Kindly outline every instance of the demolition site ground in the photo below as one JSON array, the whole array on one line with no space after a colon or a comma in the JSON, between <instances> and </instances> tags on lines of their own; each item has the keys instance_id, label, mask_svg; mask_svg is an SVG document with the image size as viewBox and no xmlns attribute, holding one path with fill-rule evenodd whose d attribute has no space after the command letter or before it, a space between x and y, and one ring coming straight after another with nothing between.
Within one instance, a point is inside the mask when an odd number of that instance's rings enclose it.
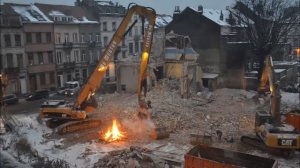
<instances>
[{"instance_id":1,"label":"demolition site ground","mask_svg":"<svg viewBox=\"0 0 300 168\"><path fill-rule=\"evenodd\" d=\"M236 89L229 89L225 88L210 92L206 90L197 93L193 92L189 99L182 99L177 88L170 88L168 82L163 82L155 86L147 95L147 99L152 101L151 120L141 121L137 119L136 112L138 106L136 94L120 93L98 95L98 110L94 114L103 120L100 128L77 132L65 135L58 135L45 125L44 121L38 119L38 108L24 108L21 113L9 113L10 119L14 124L14 130L0 136L1 148L1 166L6 167L107 167L184 167L184 155L194 146L190 143L192 135L207 135L211 138L209 142L211 146L276 159L281 167L298 167L300 163L300 152L296 151L294 157L290 159L285 159L240 143L241 135L254 134L255 111L260 110L269 110L269 99L265 97L258 97L256 92ZM121 129L127 137L122 140L110 143L101 140L104 132L112 123L113 118L118 120ZM287 112L300 106L299 93L290 93L282 92L282 112ZM170 137L159 140L154 140L149 136L154 127L164 128L170 133ZM7 107L8 114L12 107Z\"/></svg>"}]
</instances>

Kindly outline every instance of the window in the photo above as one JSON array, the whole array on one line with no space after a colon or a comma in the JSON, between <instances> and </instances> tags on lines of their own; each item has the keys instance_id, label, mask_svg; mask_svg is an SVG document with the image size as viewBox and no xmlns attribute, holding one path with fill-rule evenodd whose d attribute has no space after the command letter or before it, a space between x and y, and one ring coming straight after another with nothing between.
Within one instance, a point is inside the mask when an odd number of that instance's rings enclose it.
<instances>
[{"instance_id":1,"label":"window","mask_svg":"<svg viewBox=\"0 0 300 168\"><path fill-rule=\"evenodd\" d=\"M100 42L101 41L100 36L100 34L98 32L96 35L96 42Z\"/></svg>"},{"instance_id":2,"label":"window","mask_svg":"<svg viewBox=\"0 0 300 168\"><path fill-rule=\"evenodd\" d=\"M5 47L11 47L11 41L10 34L6 34L4 35Z\"/></svg>"},{"instance_id":3,"label":"window","mask_svg":"<svg viewBox=\"0 0 300 168\"><path fill-rule=\"evenodd\" d=\"M132 35L132 29L130 29L129 34L130 38Z\"/></svg>"},{"instance_id":4,"label":"window","mask_svg":"<svg viewBox=\"0 0 300 168\"><path fill-rule=\"evenodd\" d=\"M87 69L82 69L82 75L83 79L86 79L87 77Z\"/></svg>"},{"instance_id":5,"label":"window","mask_svg":"<svg viewBox=\"0 0 300 168\"><path fill-rule=\"evenodd\" d=\"M122 47L125 47L125 37L122 41Z\"/></svg>"},{"instance_id":6,"label":"window","mask_svg":"<svg viewBox=\"0 0 300 168\"><path fill-rule=\"evenodd\" d=\"M103 31L107 31L107 22L103 22Z\"/></svg>"},{"instance_id":7,"label":"window","mask_svg":"<svg viewBox=\"0 0 300 168\"><path fill-rule=\"evenodd\" d=\"M56 54L56 62L57 64L61 64L62 62L62 55L61 51L57 51Z\"/></svg>"},{"instance_id":8,"label":"window","mask_svg":"<svg viewBox=\"0 0 300 168\"><path fill-rule=\"evenodd\" d=\"M39 75L40 79L40 83L41 85L45 85L46 83L45 77L45 73L40 73Z\"/></svg>"},{"instance_id":9,"label":"window","mask_svg":"<svg viewBox=\"0 0 300 168\"><path fill-rule=\"evenodd\" d=\"M136 27L134 29L136 37L138 34L138 27Z\"/></svg>"},{"instance_id":10,"label":"window","mask_svg":"<svg viewBox=\"0 0 300 168\"><path fill-rule=\"evenodd\" d=\"M40 64L44 64L43 55L43 53L42 52L38 52L38 63Z\"/></svg>"},{"instance_id":11,"label":"window","mask_svg":"<svg viewBox=\"0 0 300 168\"><path fill-rule=\"evenodd\" d=\"M108 79L110 77L109 68L106 70L106 75L105 75ZM109 81L109 80L110 79L106 80Z\"/></svg>"},{"instance_id":12,"label":"window","mask_svg":"<svg viewBox=\"0 0 300 168\"><path fill-rule=\"evenodd\" d=\"M143 48L143 42L140 42L140 52L142 52Z\"/></svg>"},{"instance_id":13,"label":"window","mask_svg":"<svg viewBox=\"0 0 300 168\"><path fill-rule=\"evenodd\" d=\"M34 63L34 57L33 53L27 53L28 59L28 65L33 65Z\"/></svg>"},{"instance_id":14,"label":"window","mask_svg":"<svg viewBox=\"0 0 300 168\"><path fill-rule=\"evenodd\" d=\"M81 35L81 43L84 43L85 41L85 34L83 32Z\"/></svg>"},{"instance_id":15,"label":"window","mask_svg":"<svg viewBox=\"0 0 300 168\"><path fill-rule=\"evenodd\" d=\"M51 43L52 42L51 33L52 32L47 32L46 35L46 41L47 43Z\"/></svg>"},{"instance_id":16,"label":"window","mask_svg":"<svg viewBox=\"0 0 300 168\"><path fill-rule=\"evenodd\" d=\"M61 44L61 33L56 33L55 39L57 44Z\"/></svg>"},{"instance_id":17,"label":"window","mask_svg":"<svg viewBox=\"0 0 300 168\"><path fill-rule=\"evenodd\" d=\"M62 21L65 22L67 21L67 17L62 17Z\"/></svg>"},{"instance_id":18,"label":"window","mask_svg":"<svg viewBox=\"0 0 300 168\"><path fill-rule=\"evenodd\" d=\"M48 63L51 64L53 63L53 55L52 51L48 51L47 53L48 57Z\"/></svg>"},{"instance_id":19,"label":"window","mask_svg":"<svg viewBox=\"0 0 300 168\"><path fill-rule=\"evenodd\" d=\"M55 73L54 72L50 72L49 75L49 77L50 81L49 79L50 83L51 84L55 84Z\"/></svg>"},{"instance_id":20,"label":"window","mask_svg":"<svg viewBox=\"0 0 300 168\"><path fill-rule=\"evenodd\" d=\"M28 43L32 43L32 34L30 33L26 33L26 42Z\"/></svg>"},{"instance_id":21,"label":"window","mask_svg":"<svg viewBox=\"0 0 300 168\"><path fill-rule=\"evenodd\" d=\"M103 39L104 45L105 48L108 44L108 37L106 35Z\"/></svg>"},{"instance_id":22,"label":"window","mask_svg":"<svg viewBox=\"0 0 300 168\"><path fill-rule=\"evenodd\" d=\"M8 68L13 67L13 54L9 53L7 55L6 53L7 59L7 66Z\"/></svg>"},{"instance_id":23,"label":"window","mask_svg":"<svg viewBox=\"0 0 300 168\"><path fill-rule=\"evenodd\" d=\"M23 55L21 54L17 54L17 63L19 68L23 68Z\"/></svg>"},{"instance_id":24,"label":"window","mask_svg":"<svg viewBox=\"0 0 300 168\"><path fill-rule=\"evenodd\" d=\"M69 33L65 33L64 36L64 41L65 43L69 42Z\"/></svg>"},{"instance_id":25,"label":"window","mask_svg":"<svg viewBox=\"0 0 300 168\"><path fill-rule=\"evenodd\" d=\"M85 62L86 60L86 51L84 50L82 50L81 61L81 62Z\"/></svg>"},{"instance_id":26,"label":"window","mask_svg":"<svg viewBox=\"0 0 300 168\"><path fill-rule=\"evenodd\" d=\"M115 31L116 31L116 22L112 22L112 30Z\"/></svg>"},{"instance_id":27,"label":"window","mask_svg":"<svg viewBox=\"0 0 300 168\"><path fill-rule=\"evenodd\" d=\"M75 49L74 54L75 61L76 63L80 62L79 57L79 52L80 51L76 50Z\"/></svg>"},{"instance_id":28,"label":"window","mask_svg":"<svg viewBox=\"0 0 300 168\"><path fill-rule=\"evenodd\" d=\"M133 52L133 43L129 43L129 53L132 54Z\"/></svg>"},{"instance_id":29,"label":"window","mask_svg":"<svg viewBox=\"0 0 300 168\"><path fill-rule=\"evenodd\" d=\"M92 40L93 35L91 32L89 35L89 40L90 42L94 40Z\"/></svg>"},{"instance_id":30,"label":"window","mask_svg":"<svg viewBox=\"0 0 300 168\"><path fill-rule=\"evenodd\" d=\"M42 43L41 34L39 31L37 34L36 32L36 43Z\"/></svg>"},{"instance_id":31,"label":"window","mask_svg":"<svg viewBox=\"0 0 300 168\"><path fill-rule=\"evenodd\" d=\"M20 47L21 45L21 35L19 34L15 34L15 46Z\"/></svg>"},{"instance_id":32,"label":"window","mask_svg":"<svg viewBox=\"0 0 300 168\"><path fill-rule=\"evenodd\" d=\"M126 52L124 51L122 51L122 58L126 58Z\"/></svg>"},{"instance_id":33,"label":"window","mask_svg":"<svg viewBox=\"0 0 300 168\"><path fill-rule=\"evenodd\" d=\"M78 34L77 33L73 33L73 41L74 43L78 43Z\"/></svg>"},{"instance_id":34,"label":"window","mask_svg":"<svg viewBox=\"0 0 300 168\"><path fill-rule=\"evenodd\" d=\"M139 52L139 42L137 41L135 41L135 51L136 53Z\"/></svg>"}]
</instances>

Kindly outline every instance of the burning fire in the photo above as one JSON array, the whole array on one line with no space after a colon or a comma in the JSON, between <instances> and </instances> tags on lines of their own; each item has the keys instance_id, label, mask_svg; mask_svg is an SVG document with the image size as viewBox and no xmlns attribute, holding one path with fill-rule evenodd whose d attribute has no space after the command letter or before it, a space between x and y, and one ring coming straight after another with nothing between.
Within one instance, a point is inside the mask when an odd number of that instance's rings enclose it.
<instances>
[{"instance_id":1,"label":"burning fire","mask_svg":"<svg viewBox=\"0 0 300 168\"><path fill-rule=\"evenodd\" d=\"M108 142L112 142L115 141L120 140L125 137L124 133L120 132L118 127L117 124L117 120L115 119L114 118L112 127L107 130L107 131L104 135L103 139Z\"/></svg>"}]
</instances>

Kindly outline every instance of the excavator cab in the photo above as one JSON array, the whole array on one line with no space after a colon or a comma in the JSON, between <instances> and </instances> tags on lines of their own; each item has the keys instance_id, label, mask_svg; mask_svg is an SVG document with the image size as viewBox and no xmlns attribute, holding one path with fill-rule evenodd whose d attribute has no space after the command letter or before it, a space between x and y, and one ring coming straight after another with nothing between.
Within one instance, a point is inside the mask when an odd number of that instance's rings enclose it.
<instances>
[{"instance_id":1,"label":"excavator cab","mask_svg":"<svg viewBox=\"0 0 300 168\"><path fill-rule=\"evenodd\" d=\"M256 111L255 122L255 127L258 127L267 123L270 124L272 124L273 120L272 122L272 115L271 117L270 113L268 113L265 111L258 111L257 113Z\"/></svg>"}]
</instances>

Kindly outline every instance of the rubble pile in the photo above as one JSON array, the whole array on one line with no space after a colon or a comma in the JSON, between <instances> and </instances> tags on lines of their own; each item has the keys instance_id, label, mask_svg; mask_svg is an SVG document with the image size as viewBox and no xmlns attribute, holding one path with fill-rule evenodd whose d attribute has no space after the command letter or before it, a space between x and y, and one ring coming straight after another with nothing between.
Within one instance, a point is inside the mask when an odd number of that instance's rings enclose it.
<instances>
[{"instance_id":1,"label":"rubble pile","mask_svg":"<svg viewBox=\"0 0 300 168\"><path fill-rule=\"evenodd\" d=\"M128 149L113 151L109 152L107 155L100 159L94 164L94 168L118 167L119 168L133 168L137 167L142 168L147 168L156 167L154 162L151 157L150 157L146 154L147 150L143 148L135 146L132 146Z\"/></svg>"}]
</instances>

